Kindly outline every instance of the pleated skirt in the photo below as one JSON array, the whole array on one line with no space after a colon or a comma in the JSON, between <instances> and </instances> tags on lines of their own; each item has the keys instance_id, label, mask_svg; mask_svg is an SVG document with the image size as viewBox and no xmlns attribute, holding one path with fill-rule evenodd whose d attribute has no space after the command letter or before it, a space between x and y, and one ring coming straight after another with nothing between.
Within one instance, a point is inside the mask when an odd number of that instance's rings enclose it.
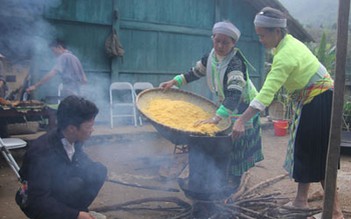
<instances>
[{"instance_id":1,"label":"pleated skirt","mask_svg":"<svg viewBox=\"0 0 351 219\"><path fill-rule=\"evenodd\" d=\"M317 96L309 103L303 106L301 113L296 135L294 149L294 155L293 178L296 182L305 183L319 182L325 178L326 159L327 155L329 140L329 136L331 121L332 101L333 93L330 89Z\"/></svg>"}]
</instances>

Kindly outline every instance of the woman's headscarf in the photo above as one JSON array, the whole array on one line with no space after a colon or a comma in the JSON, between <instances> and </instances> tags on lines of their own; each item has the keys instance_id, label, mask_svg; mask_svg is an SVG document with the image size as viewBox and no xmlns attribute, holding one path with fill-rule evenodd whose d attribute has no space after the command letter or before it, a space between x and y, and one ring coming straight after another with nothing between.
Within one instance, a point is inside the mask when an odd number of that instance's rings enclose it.
<instances>
[{"instance_id":1,"label":"woman's headscarf","mask_svg":"<svg viewBox=\"0 0 351 219\"><path fill-rule=\"evenodd\" d=\"M218 22L214 24L212 31L213 34L219 34L217 33L223 34L230 37L236 41L236 42L239 40L241 33L237 27L233 24L228 21L221 21L223 22Z\"/></svg>"},{"instance_id":2,"label":"woman's headscarf","mask_svg":"<svg viewBox=\"0 0 351 219\"><path fill-rule=\"evenodd\" d=\"M266 15L266 12L272 12L278 14L282 14L282 12L276 9L268 7L266 7L260 11L255 17L254 21L254 25L257 27L270 28L286 28L287 26L287 19L283 17L282 18L278 18L269 16Z\"/></svg>"}]
</instances>

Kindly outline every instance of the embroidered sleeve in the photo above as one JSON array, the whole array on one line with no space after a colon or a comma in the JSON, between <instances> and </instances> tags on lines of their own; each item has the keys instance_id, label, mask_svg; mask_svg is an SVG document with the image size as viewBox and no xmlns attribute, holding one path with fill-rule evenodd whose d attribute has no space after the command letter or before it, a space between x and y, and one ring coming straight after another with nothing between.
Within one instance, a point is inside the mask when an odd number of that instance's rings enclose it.
<instances>
[{"instance_id":1,"label":"embroidered sleeve","mask_svg":"<svg viewBox=\"0 0 351 219\"><path fill-rule=\"evenodd\" d=\"M199 79L202 77L206 76L206 66L207 62L208 54L204 56L203 55L202 59L196 62L195 66L190 69L190 71L184 74L184 78L187 84L191 82Z\"/></svg>"},{"instance_id":2,"label":"embroidered sleeve","mask_svg":"<svg viewBox=\"0 0 351 219\"><path fill-rule=\"evenodd\" d=\"M182 85L186 83L186 81L183 74L179 74L181 75L178 75L173 78L177 83L176 87L177 85L177 87L181 87Z\"/></svg>"},{"instance_id":3,"label":"embroidered sleeve","mask_svg":"<svg viewBox=\"0 0 351 219\"><path fill-rule=\"evenodd\" d=\"M244 78L244 76L242 72L237 70L231 71L233 72L228 73L228 77L227 86L228 91L236 91L243 92L243 90L246 84L246 82Z\"/></svg>"},{"instance_id":4,"label":"embroidered sleeve","mask_svg":"<svg viewBox=\"0 0 351 219\"><path fill-rule=\"evenodd\" d=\"M239 58L235 57L234 57L233 61L230 62L228 66L227 72L227 80L223 82L225 82L226 83L225 88L225 98L222 104L228 109L232 111L236 109L240 101L244 88L246 84L246 78L244 73L243 73L245 69L245 65L243 63Z\"/></svg>"},{"instance_id":5,"label":"embroidered sleeve","mask_svg":"<svg viewBox=\"0 0 351 219\"><path fill-rule=\"evenodd\" d=\"M232 111L228 109L222 104L217 110L216 113L216 115L222 118L228 118L232 113Z\"/></svg>"}]
</instances>

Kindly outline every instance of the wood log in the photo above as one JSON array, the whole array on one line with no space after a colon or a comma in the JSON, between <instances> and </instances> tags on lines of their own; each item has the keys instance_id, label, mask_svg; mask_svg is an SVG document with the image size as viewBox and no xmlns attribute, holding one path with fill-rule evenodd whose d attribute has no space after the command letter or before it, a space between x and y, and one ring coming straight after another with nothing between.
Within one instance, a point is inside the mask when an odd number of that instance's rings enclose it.
<instances>
[{"instance_id":1,"label":"wood log","mask_svg":"<svg viewBox=\"0 0 351 219\"><path fill-rule=\"evenodd\" d=\"M287 174L283 174L276 177L269 179L266 180L250 188L243 193L238 199L239 200L248 195L259 190L271 185L283 179L289 175Z\"/></svg>"},{"instance_id":2,"label":"wood log","mask_svg":"<svg viewBox=\"0 0 351 219\"><path fill-rule=\"evenodd\" d=\"M234 212L234 213L239 211L240 213L249 217L255 218L266 219L275 219L274 217L266 216L267 215L262 215L261 212L257 211L247 208L237 205L228 205L226 206L218 206L218 208L222 208L223 210L223 207L229 209Z\"/></svg>"},{"instance_id":3,"label":"wood log","mask_svg":"<svg viewBox=\"0 0 351 219\"><path fill-rule=\"evenodd\" d=\"M264 201L268 202L269 201L273 201L277 202L279 200L285 200L289 199L285 197L282 197L278 196L282 193L278 192L272 194L260 196L255 196L250 198L246 198L241 200L236 201L235 204L239 205L243 204L247 202Z\"/></svg>"},{"instance_id":4,"label":"wood log","mask_svg":"<svg viewBox=\"0 0 351 219\"><path fill-rule=\"evenodd\" d=\"M224 201L225 204L228 203L236 201L245 191L247 189L246 186L249 180L250 176L249 171L248 171L246 172L242 175L242 176L240 184L238 189L237 190L234 194Z\"/></svg>"},{"instance_id":5,"label":"wood log","mask_svg":"<svg viewBox=\"0 0 351 219\"><path fill-rule=\"evenodd\" d=\"M329 144L327 158L326 170L324 186L325 192L323 203L323 213L322 218L332 218L335 201L336 191L336 185L338 164L340 156L340 140L343 109L344 98L345 72L347 52L348 30L349 20L350 0L339 0L337 34L336 53L335 76L333 99L333 105L331 119L331 124L329 138Z\"/></svg>"},{"instance_id":6,"label":"wood log","mask_svg":"<svg viewBox=\"0 0 351 219\"><path fill-rule=\"evenodd\" d=\"M173 192L180 192L180 190L179 189L164 187L150 186L142 185L135 183L134 184L125 182L119 180L111 179L106 179L106 182L109 182L118 184L126 186L141 188L146 189L162 191Z\"/></svg>"},{"instance_id":7,"label":"wood log","mask_svg":"<svg viewBox=\"0 0 351 219\"><path fill-rule=\"evenodd\" d=\"M126 208L127 206L134 205L143 204L149 202L171 202L176 204L184 209L183 211L188 211L192 209L192 206L188 203L176 197L164 197L160 198L159 197L155 198L147 198L130 201L124 203L107 206L97 207L91 210L98 212L103 212L120 210Z\"/></svg>"}]
</instances>

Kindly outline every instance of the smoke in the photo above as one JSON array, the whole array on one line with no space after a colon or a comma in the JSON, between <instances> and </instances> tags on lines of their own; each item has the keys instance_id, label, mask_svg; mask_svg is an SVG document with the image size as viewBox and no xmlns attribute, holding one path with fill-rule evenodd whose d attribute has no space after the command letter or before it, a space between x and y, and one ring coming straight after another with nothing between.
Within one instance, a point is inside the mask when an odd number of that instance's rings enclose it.
<instances>
[{"instance_id":1,"label":"smoke","mask_svg":"<svg viewBox=\"0 0 351 219\"><path fill-rule=\"evenodd\" d=\"M0 0L0 51L13 66L18 65L26 67L30 67L30 73L32 77L31 81L35 82L52 67L55 59L48 45L59 33L53 25L45 17L53 10L60 6L62 0ZM82 95L87 96L99 106L100 112L97 119L99 120L108 121L108 101L108 87L110 83L110 75L105 72L90 72L86 66L83 66L88 78L88 84L82 87ZM35 99L45 100L46 96L57 96L57 87L60 82L58 75L42 86L36 91ZM85 54L79 54L79 51L74 46L67 44L68 49L81 60L87 63L94 62Z\"/></svg>"},{"instance_id":2,"label":"smoke","mask_svg":"<svg viewBox=\"0 0 351 219\"><path fill-rule=\"evenodd\" d=\"M54 0L50 1L44 0L1 0L0 15L0 51L13 63L22 62L31 58L35 50L47 45L47 39L49 39L55 34L55 30L48 22L43 19L44 11L52 7L56 7L60 4L61 0Z\"/></svg>"}]
</instances>

